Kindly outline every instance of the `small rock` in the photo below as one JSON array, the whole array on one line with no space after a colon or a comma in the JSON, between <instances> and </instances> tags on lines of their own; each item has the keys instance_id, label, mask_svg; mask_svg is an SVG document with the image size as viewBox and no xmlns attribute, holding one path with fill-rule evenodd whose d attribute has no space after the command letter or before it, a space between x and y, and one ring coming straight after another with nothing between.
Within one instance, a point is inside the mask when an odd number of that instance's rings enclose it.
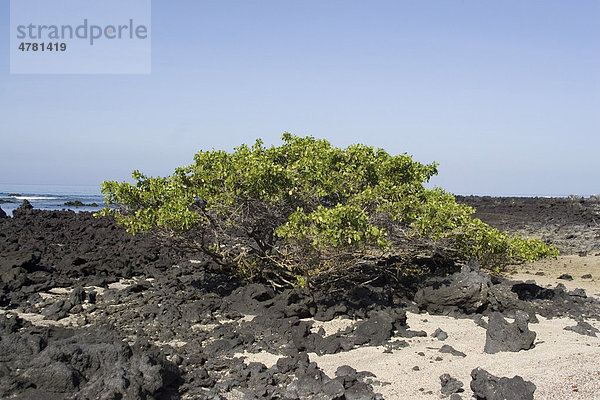
<instances>
[{"instance_id":1,"label":"small rock","mask_svg":"<svg viewBox=\"0 0 600 400\"><path fill-rule=\"evenodd\" d=\"M589 274L585 274L580 277L583 279L592 279L592 275L588 273Z\"/></svg>"},{"instance_id":2,"label":"small rock","mask_svg":"<svg viewBox=\"0 0 600 400\"><path fill-rule=\"evenodd\" d=\"M86 297L86 293L83 287L79 286L78 286L70 293L69 298L70 303L74 305L81 305L84 301Z\"/></svg>"},{"instance_id":3,"label":"small rock","mask_svg":"<svg viewBox=\"0 0 600 400\"><path fill-rule=\"evenodd\" d=\"M385 345L386 349L383 351L386 353L392 353L392 350L398 350L409 346L409 344L404 340L397 340L389 342Z\"/></svg>"},{"instance_id":4,"label":"small rock","mask_svg":"<svg viewBox=\"0 0 600 400\"><path fill-rule=\"evenodd\" d=\"M47 307L43 309L42 314L48 319L55 320L55 321L59 320L68 316L69 310L74 306L70 302L63 300L59 300L54 302Z\"/></svg>"},{"instance_id":5,"label":"small rock","mask_svg":"<svg viewBox=\"0 0 600 400\"><path fill-rule=\"evenodd\" d=\"M434 337L441 341L443 341L447 339L448 337L447 333L442 330L443 329L438 328L432 333L431 337Z\"/></svg>"},{"instance_id":6,"label":"small rock","mask_svg":"<svg viewBox=\"0 0 600 400\"><path fill-rule=\"evenodd\" d=\"M596 337L596 333L600 333L600 330L597 329L588 323L584 321L578 321L577 325L573 326L568 326L563 329L565 330L572 331L581 335L585 335L593 337Z\"/></svg>"},{"instance_id":7,"label":"small rock","mask_svg":"<svg viewBox=\"0 0 600 400\"><path fill-rule=\"evenodd\" d=\"M214 384L214 380L209 376L208 372L204 367L200 367L194 371L194 375L193 380L194 384L203 387L212 387Z\"/></svg>"},{"instance_id":8,"label":"small rock","mask_svg":"<svg viewBox=\"0 0 600 400\"><path fill-rule=\"evenodd\" d=\"M355 378L357 374L357 370L347 365L343 365L343 366L338 367L335 373L336 377L350 377Z\"/></svg>"},{"instance_id":9,"label":"small rock","mask_svg":"<svg viewBox=\"0 0 600 400\"><path fill-rule=\"evenodd\" d=\"M446 373L440 376L441 386L441 391L442 395L446 396L450 396L452 394L464 391L463 388L464 384Z\"/></svg>"},{"instance_id":10,"label":"small rock","mask_svg":"<svg viewBox=\"0 0 600 400\"><path fill-rule=\"evenodd\" d=\"M428 336L426 335L428 334L424 331L414 331L403 328L402 328L397 331L398 336L405 338L424 337Z\"/></svg>"},{"instance_id":11,"label":"small rock","mask_svg":"<svg viewBox=\"0 0 600 400\"><path fill-rule=\"evenodd\" d=\"M474 317L473 318L473 322L477 325L483 328L487 329L488 325L488 323L483 319L482 315L478 314Z\"/></svg>"},{"instance_id":12,"label":"small rock","mask_svg":"<svg viewBox=\"0 0 600 400\"><path fill-rule=\"evenodd\" d=\"M74 314L78 314L83 312L84 310L82 306L83 305L77 304L70 308L69 313Z\"/></svg>"},{"instance_id":13,"label":"small rock","mask_svg":"<svg viewBox=\"0 0 600 400\"><path fill-rule=\"evenodd\" d=\"M569 274L565 274L567 273L560 275L557 279L572 281L573 279L573 277Z\"/></svg>"},{"instance_id":14,"label":"small rock","mask_svg":"<svg viewBox=\"0 0 600 400\"><path fill-rule=\"evenodd\" d=\"M171 360L175 365L179 366L183 363L183 359L180 355L176 354L171 358Z\"/></svg>"},{"instance_id":15,"label":"small rock","mask_svg":"<svg viewBox=\"0 0 600 400\"><path fill-rule=\"evenodd\" d=\"M571 296L578 297L587 298L587 296L585 290L580 288L575 289L575 290L568 292L568 295Z\"/></svg>"},{"instance_id":16,"label":"small rock","mask_svg":"<svg viewBox=\"0 0 600 400\"><path fill-rule=\"evenodd\" d=\"M447 345L443 345L440 349L439 351L442 353L448 353L452 355L462 357L466 357L466 354L453 348L452 346Z\"/></svg>"},{"instance_id":17,"label":"small rock","mask_svg":"<svg viewBox=\"0 0 600 400\"><path fill-rule=\"evenodd\" d=\"M344 395L345 389L343 385L340 381L336 380L332 380L325 383L322 388L322 393L329 399L336 399L340 398Z\"/></svg>"}]
</instances>

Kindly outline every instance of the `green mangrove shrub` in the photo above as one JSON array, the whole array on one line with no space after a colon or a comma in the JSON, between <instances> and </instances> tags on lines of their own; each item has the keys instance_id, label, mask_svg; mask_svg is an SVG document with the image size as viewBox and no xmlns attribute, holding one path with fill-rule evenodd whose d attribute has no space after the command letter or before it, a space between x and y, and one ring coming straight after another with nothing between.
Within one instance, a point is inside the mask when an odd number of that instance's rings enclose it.
<instances>
[{"instance_id":1,"label":"green mangrove shrub","mask_svg":"<svg viewBox=\"0 0 600 400\"><path fill-rule=\"evenodd\" d=\"M481 264L490 268L557 255L555 248L535 239L527 239L501 232L472 217L473 208L457 203L452 195L439 188L428 189L424 186L437 172L437 164L420 164L406 154L391 155L382 149L356 144L343 149L332 146L328 141L284 133L281 146L265 147L260 138L253 146L241 145L231 153L214 150L198 152L190 166L178 168L169 177L148 177L135 170L132 175L135 183L106 181L101 185L106 203L101 215L111 215L131 233L150 231L179 245L201 250L222 264L235 266L247 278L263 277L278 285L306 284L312 275L343 269L363 258L384 258L409 259L423 253L436 253L459 260L478 259Z\"/></svg>"}]
</instances>

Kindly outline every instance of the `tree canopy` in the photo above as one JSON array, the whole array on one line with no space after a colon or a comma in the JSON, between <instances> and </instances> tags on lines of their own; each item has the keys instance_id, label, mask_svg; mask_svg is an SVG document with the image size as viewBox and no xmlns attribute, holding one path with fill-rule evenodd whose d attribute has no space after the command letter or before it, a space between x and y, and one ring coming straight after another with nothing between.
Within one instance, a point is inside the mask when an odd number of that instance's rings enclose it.
<instances>
[{"instance_id":1,"label":"tree canopy","mask_svg":"<svg viewBox=\"0 0 600 400\"><path fill-rule=\"evenodd\" d=\"M106 203L101 215L112 215L131 233L150 231L181 246L196 248L210 255L219 263L235 266L239 273L249 278L266 278L287 284L307 284L311 276L333 270L340 271L364 258L384 259L391 257L408 259L425 251L464 261L474 258L487 268L501 269L504 265L558 255L557 249L538 240L509 234L493 228L473 217L474 209L456 202L453 195L439 188L428 189L423 185L438 172L436 163L422 165L407 154L391 155L382 149L356 144L343 149L332 146L327 140L296 136L285 132L280 146L265 147L259 138L253 146L241 145L230 153L220 150L200 151L195 155L193 164L176 169L172 175L165 177L148 177L138 171L132 173L135 183L104 181L102 188Z\"/></svg>"}]
</instances>

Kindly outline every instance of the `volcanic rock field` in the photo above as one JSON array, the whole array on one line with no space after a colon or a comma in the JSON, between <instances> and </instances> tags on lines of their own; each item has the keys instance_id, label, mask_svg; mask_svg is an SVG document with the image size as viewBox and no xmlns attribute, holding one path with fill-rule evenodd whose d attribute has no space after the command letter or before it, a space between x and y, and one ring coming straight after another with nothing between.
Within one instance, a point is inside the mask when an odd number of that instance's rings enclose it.
<instances>
[{"instance_id":1,"label":"volcanic rock field","mask_svg":"<svg viewBox=\"0 0 600 400\"><path fill-rule=\"evenodd\" d=\"M276 289L264 284L243 282L202 254L181 252L147 235L129 235L110 218L98 218L85 212L35 210L24 205L8 217L0 213L0 397L22 399L380 399L429 398L470 399L599 398L600 381L600 323L600 202L595 198L501 198L457 196L457 201L476 207L478 217L497 228L534 237L556 245L561 252L559 259L514 267L500 276L481 271L476 262L451 267L431 265L427 276L402 275L395 279L377 273L377 261L366 261L356 266L345 281L317 282L313 288ZM554 365L531 364L554 350L545 348L552 338L576 349L565 356L577 358L579 382L546 382L543 378ZM557 331L545 339L542 328L560 323ZM533 360L521 371L517 359L530 354ZM493 359L497 373L479 364ZM510 368L501 367L500 360L515 360Z\"/></svg>"}]
</instances>

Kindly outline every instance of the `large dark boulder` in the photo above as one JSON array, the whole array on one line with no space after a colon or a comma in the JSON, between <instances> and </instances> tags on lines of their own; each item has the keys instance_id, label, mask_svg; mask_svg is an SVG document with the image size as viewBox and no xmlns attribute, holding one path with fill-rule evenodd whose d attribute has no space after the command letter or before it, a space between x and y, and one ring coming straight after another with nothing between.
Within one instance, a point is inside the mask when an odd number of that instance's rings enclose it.
<instances>
[{"instance_id":1,"label":"large dark boulder","mask_svg":"<svg viewBox=\"0 0 600 400\"><path fill-rule=\"evenodd\" d=\"M372 385L362 381L368 377L373 377L374 375L368 372L358 372L354 369L348 366L342 366L337 369L335 378L331 379L324 373L313 363L304 371L296 371L296 379L287 386L282 396L273 396L269 398L284 398L292 400L309 399L338 400L342 399L351 400L369 400L382 399L381 395L374 393Z\"/></svg>"},{"instance_id":2,"label":"large dark boulder","mask_svg":"<svg viewBox=\"0 0 600 400\"><path fill-rule=\"evenodd\" d=\"M273 307L275 294L272 288L262 284L254 283L239 288L232 292L230 295L223 299L223 309L239 312L243 314L251 314L255 315L264 313L266 309Z\"/></svg>"},{"instance_id":3,"label":"large dark boulder","mask_svg":"<svg viewBox=\"0 0 600 400\"><path fill-rule=\"evenodd\" d=\"M369 343L373 345L382 345L391 338L393 330L393 322L391 317L385 312L373 312L368 319L365 320L358 323L354 332L356 344L360 345Z\"/></svg>"},{"instance_id":4,"label":"large dark boulder","mask_svg":"<svg viewBox=\"0 0 600 400\"><path fill-rule=\"evenodd\" d=\"M427 282L426 286L418 290L415 296L415 301L421 310L434 314L441 314L446 315L456 313L462 313L471 314L485 309L488 303L488 293L492 283L489 275L483 272L471 268L467 266L460 272L441 278L435 278Z\"/></svg>"},{"instance_id":5,"label":"large dark boulder","mask_svg":"<svg viewBox=\"0 0 600 400\"><path fill-rule=\"evenodd\" d=\"M33 249L29 250L25 249L24 250L12 252L8 252L4 253L0 259L0 268L2 271L13 268L24 268L25 270L32 271L34 270L40 261L41 256L39 251Z\"/></svg>"},{"instance_id":6,"label":"large dark boulder","mask_svg":"<svg viewBox=\"0 0 600 400\"><path fill-rule=\"evenodd\" d=\"M0 219L7 218L8 218L8 217L5 211L0 207Z\"/></svg>"},{"instance_id":7,"label":"large dark boulder","mask_svg":"<svg viewBox=\"0 0 600 400\"><path fill-rule=\"evenodd\" d=\"M300 288L295 288L293 289L288 289L279 294L275 300L276 300L270 310L274 315L278 314L286 318L294 317L303 318L313 317L316 311L316 306L312 297L308 289Z\"/></svg>"},{"instance_id":8,"label":"large dark boulder","mask_svg":"<svg viewBox=\"0 0 600 400\"><path fill-rule=\"evenodd\" d=\"M377 346L382 345L391 339L393 332L403 329L406 323L406 314L404 310L390 308L382 311L374 311L370 312L368 318L357 323L354 333L354 343L358 345L368 344Z\"/></svg>"},{"instance_id":9,"label":"large dark boulder","mask_svg":"<svg viewBox=\"0 0 600 400\"><path fill-rule=\"evenodd\" d=\"M532 348L536 337L536 333L528 329L528 315L523 312L517 312L515 322L509 323L504 319L503 315L497 312L490 313L488 327L486 333L486 339L484 351L489 354L505 351L517 352L521 350L527 350Z\"/></svg>"},{"instance_id":10,"label":"large dark boulder","mask_svg":"<svg viewBox=\"0 0 600 400\"><path fill-rule=\"evenodd\" d=\"M35 270L40 260L40 253L34 250L24 250L20 251L3 253L0 259L0 281L6 285L6 289L12 292L20 290L22 287L31 283L28 277L28 273Z\"/></svg>"},{"instance_id":11,"label":"large dark boulder","mask_svg":"<svg viewBox=\"0 0 600 400\"><path fill-rule=\"evenodd\" d=\"M536 387L532 382L526 381L520 376L516 376L512 378L503 377L501 378L495 376L480 368L475 368L471 373L472 380L470 386L477 399L482 400L533 400Z\"/></svg>"},{"instance_id":12,"label":"large dark boulder","mask_svg":"<svg viewBox=\"0 0 600 400\"><path fill-rule=\"evenodd\" d=\"M141 344L129 345L114 332L109 330L95 330L73 331L58 328L40 333L35 328L18 329L23 325L14 316L12 319L2 318L3 336L0 346L0 354L4 354L2 364L6 367L0 384L0 397L7 398L18 394L24 398L71 398L75 399L126 398L150 399L162 396L176 387L179 377L178 369L167 361L163 355L153 346Z\"/></svg>"},{"instance_id":13,"label":"large dark boulder","mask_svg":"<svg viewBox=\"0 0 600 400\"><path fill-rule=\"evenodd\" d=\"M548 300L553 298L555 294L553 290L542 287L532 282L518 282L512 286L511 291L517 294L519 300L526 301L538 300L539 299L544 300Z\"/></svg>"}]
</instances>

